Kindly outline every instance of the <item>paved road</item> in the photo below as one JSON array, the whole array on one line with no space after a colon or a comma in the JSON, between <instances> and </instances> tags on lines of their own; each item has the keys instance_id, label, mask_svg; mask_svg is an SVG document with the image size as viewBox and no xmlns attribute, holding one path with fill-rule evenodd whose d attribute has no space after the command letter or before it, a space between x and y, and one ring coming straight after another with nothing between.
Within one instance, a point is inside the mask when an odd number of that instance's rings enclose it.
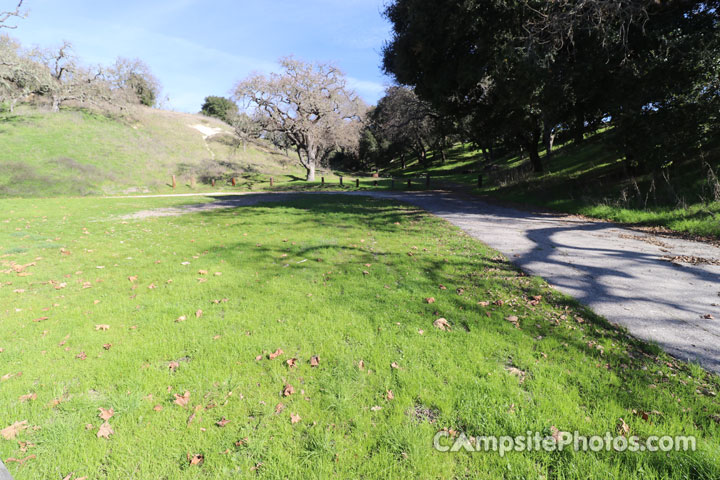
<instances>
[{"instance_id":1,"label":"paved road","mask_svg":"<svg viewBox=\"0 0 720 480\"><path fill-rule=\"evenodd\" d=\"M636 337L654 342L679 359L697 361L706 368L720 373L720 248L700 242L659 237L623 228L611 223L592 221L578 217L524 211L486 203L477 199L441 192L404 193L400 192L350 192L349 194L394 199L413 204L449 221L469 234L503 253L526 272L543 277L559 290L576 298L610 321L624 326ZM249 205L267 201L285 201L295 195L284 194L253 194L225 199L209 204L139 213L137 217L153 214L168 215L201 210ZM716 263L696 264L671 262L662 257L694 257Z\"/></svg>"}]
</instances>

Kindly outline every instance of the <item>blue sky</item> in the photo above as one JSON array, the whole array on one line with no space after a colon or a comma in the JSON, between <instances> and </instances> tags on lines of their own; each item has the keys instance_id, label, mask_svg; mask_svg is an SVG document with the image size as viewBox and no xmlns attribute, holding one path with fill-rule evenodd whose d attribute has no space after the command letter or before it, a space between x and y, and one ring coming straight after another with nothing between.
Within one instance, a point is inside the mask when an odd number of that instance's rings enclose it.
<instances>
[{"instance_id":1,"label":"blue sky","mask_svg":"<svg viewBox=\"0 0 720 480\"><path fill-rule=\"evenodd\" d=\"M53 46L65 39L73 43L77 55L88 64L111 64L117 56L143 59L159 79L169 100L169 107L180 111L197 112L206 95L228 95L234 84L251 73L277 70L277 59L290 54L307 61L332 61L346 72L351 84L366 102L373 104L382 96L384 88L390 81L380 70L380 53L383 43L390 36L390 26L381 14L385 0L128 0L114 1L92 0L25 0L28 17L17 22L18 28L8 33L27 46ZM13 1L0 0L1 7Z\"/></svg>"}]
</instances>

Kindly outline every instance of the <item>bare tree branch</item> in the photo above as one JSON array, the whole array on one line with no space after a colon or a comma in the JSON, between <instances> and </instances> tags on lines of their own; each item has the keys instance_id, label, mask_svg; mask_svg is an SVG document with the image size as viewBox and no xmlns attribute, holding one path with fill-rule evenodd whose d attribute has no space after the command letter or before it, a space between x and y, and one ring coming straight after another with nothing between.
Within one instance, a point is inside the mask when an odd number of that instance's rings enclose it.
<instances>
[{"instance_id":1,"label":"bare tree branch","mask_svg":"<svg viewBox=\"0 0 720 480\"><path fill-rule=\"evenodd\" d=\"M5 24L9 19L15 17L20 18L24 18L25 14L21 12L21 10L24 0L19 0L17 6L14 10L8 11L0 11L0 28L14 29L18 27L14 26L10 26Z\"/></svg>"}]
</instances>

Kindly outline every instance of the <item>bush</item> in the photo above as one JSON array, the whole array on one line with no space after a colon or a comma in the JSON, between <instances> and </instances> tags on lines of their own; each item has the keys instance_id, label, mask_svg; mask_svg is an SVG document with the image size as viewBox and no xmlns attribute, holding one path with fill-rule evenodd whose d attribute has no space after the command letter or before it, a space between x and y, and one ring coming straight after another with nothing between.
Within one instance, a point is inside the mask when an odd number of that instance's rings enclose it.
<instances>
[{"instance_id":1,"label":"bush","mask_svg":"<svg viewBox=\"0 0 720 480\"><path fill-rule=\"evenodd\" d=\"M201 109L201 113L208 116L217 118L230 124L235 116L237 116L239 111L237 105L231 100L224 97L214 96L207 96Z\"/></svg>"}]
</instances>

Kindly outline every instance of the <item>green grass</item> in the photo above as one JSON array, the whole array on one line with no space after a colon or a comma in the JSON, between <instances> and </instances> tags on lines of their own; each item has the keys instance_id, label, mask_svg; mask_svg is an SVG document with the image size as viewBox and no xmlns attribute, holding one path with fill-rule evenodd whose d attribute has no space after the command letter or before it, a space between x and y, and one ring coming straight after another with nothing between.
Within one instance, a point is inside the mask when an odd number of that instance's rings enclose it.
<instances>
[{"instance_id":1,"label":"green grass","mask_svg":"<svg viewBox=\"0 0 720 480\"><path fill-rule=\"evenodd\" d=\"M604 479L719 478L720 470L718 378L659 353L656 348L635 341L537 279L524 276L499 255L443 221L406 206L369 199L314 196L283 204L270 204L175 217L123 220L122 215L141 210L202 201L196 198L122 199L0 200L0 377L11 374L0 382L0 429L26 419L29 427L12 440L0 439L0 455L16 478L193 478L593 478ZM643 453L583 452L441 453L431 448L434 434L445 428L473 435L520 435L529 430L549 435L552 428L589 434L617 433L621 417L632 435L696 435L697 452ZM114 409L110 439L98 438L99 408ZM451 322L451 332L432 327L440 316ZM175 405L175 394L190 393L188 406ZM204 455L203 465L190 466L188 455ZM286 383L294 386L294 395L282 397ZM279 348L285 353L272 360L267 357ZM317 368L308 364L313 355L320 357ZM520 329L505 319L517 315ZM538 306L529 302L535 295L543 295ZM23 402L19 397L30 394L38 398ZM647 420L633 412L650 412Z\"/></svg>"},{"instance_id":2,"label":"green grass","mask_svg":"<svg viewBox=\"0 0 720 480\"><path fill-rule=\"evenodd\" d=\"M420 177L428 173L438 182L468 185L476 193L515 203L540 206L562 212L584 215L624 223L657 226L680 232L720 238L720 202L714 201L713 186L708 180L707 167L695 159L678 160L670 170L671 186L661 176L649 174L628 177L616 146L617 141L612 130L607 130L587 138L584 144L579 146L570 142L559 146L551 158L543 158L547 172L539 175L529 172L528 159L510 155L499 159L494 170L484 171L485 161L481 152L457 145L449 152L448 161L443 163L436 156L428 166L412 161L404 171L395 166L386 173L401 177ZM716 155L705 160L713 166L716 175L720 174L720 164ZM480 172L483 176L483 188L476 188Z\"/></svg>"},{"instance_id":3,"label":"green grass","mask_svg":"<svg viewBox=\"0 0 720 480\"><path fill-rule=\"evenodd\" d=\"M216 160L225 162L241 173L238 180L243 187L252 188L272 176L287 181L300 174L294 161L280 152L260 145L252 145L244 148L233 145L232 136L214 136L205 141L202 134L192 127L198 125L231 131L230 127L215 119L202 116L137 107L121 116L109 117L83 110L68 109L53 113L23 107L16 114L0 113L0 197L45 197L135 193L172 193L171 176L176 174L178 186L174 192L184 193L211 187L198 184L195 189L190 188L190 178L195 170L214 155ZM214 190L231 190L230 185L221 181Z\"/></svg>"}]
</instances>

